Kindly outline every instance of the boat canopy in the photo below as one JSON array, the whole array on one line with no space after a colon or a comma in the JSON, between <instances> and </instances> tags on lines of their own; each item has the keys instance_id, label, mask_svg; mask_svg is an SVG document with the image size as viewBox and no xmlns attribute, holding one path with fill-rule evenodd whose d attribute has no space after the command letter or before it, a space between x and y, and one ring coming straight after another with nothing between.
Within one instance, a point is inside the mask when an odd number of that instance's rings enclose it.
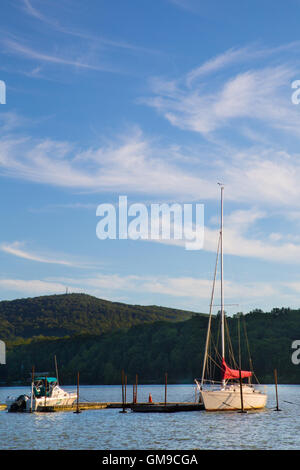
<instances>
[{"instance_id":1,"label":"boat canopy","mask_svg":"<svg viewBox=\"0 0 300 470\"><path fill-rule=\"evenodd\" d=\"M239 370L231 369L226 363L224 357L222 360L222 380L231 379L239 379ZM241 374L241 378L251 377L252 376L252 372L250 371L243 371L242 369Z\"/></svg>"},{"instance_id":2,"label":"boat canopy","mask_svg":"<svg viewBox=\"0 0 300 470\"><path fill-rule=\"evenodd\" d=\"M49 383L57 382L57 378L51 377L37 377L36 376L35 381L42 380L47 380L48 384Z\"/></svg>"}]
</instances>

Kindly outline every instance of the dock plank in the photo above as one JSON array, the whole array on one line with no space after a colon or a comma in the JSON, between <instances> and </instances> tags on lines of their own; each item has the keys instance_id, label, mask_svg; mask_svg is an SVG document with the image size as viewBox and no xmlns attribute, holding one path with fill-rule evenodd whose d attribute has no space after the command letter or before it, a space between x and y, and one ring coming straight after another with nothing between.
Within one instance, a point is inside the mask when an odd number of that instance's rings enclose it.
<instances>
[{"instance_id":1,"label":"dock plank","mask_svg":"<svg viewBox=\"0 0 300 470\"><path fill-rule=\"evenodd\" d=\"M158 412L162 413L163 412L167 413L174 412L179 412L196 411L203 410L204 408L203 404L197 403L188 403L185 402L181 403L142 403L132 404L131 407L132 411L137 412L151 413L152 412Z\"/></svg>"},{"instance_id":2,"label":"dock plank","mask_svg":"<svg viewBox=\"0 0 300 470\"><path fill-rule=\"evenodd\" d=\"M91 410L110 409L120 409L124 408L129 409L135 412L172 412L193 411L204 410L203 404L187 402L167 402L169 403L160 402L148 403L150 402L132 403L125 403L123 406L123 402L79 402L79 411ZM72 405L62 405L41 407L37 412L58 412L77 411L77 405L76 403ZM3 411L7 409L6 404L0 404L0 411Z\"/></svg>"}]
</instances>

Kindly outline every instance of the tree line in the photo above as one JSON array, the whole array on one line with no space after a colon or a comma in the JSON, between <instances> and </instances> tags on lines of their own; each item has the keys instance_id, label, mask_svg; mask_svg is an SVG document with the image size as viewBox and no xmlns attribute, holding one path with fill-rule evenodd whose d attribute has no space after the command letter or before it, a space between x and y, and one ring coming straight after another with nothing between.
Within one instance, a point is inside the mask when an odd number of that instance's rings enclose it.
<instances>
[{"instance_id":1,"label":"tree line","mask_svg":"<svg viewBox=\"0 0 300 470\"><path fill-rule=\"evenodd\" d=\"M81 382L87 384L119 384L121 379L121 370L125 370L129 383L133 383L138 373L140 383L162 383L165 372L168 372L169 383L189 383L201 375L208 321L207 316L196 314L187 320L178 322L160 321L135 325L98 334L79 334L57 338L43 336L18 340L8 344L7 365L0 368L0 381L10 384L27 379L33 364L36 369L55 373L54 364L54 355L58 359L60 382L66 384L75 384L77 371L80 371ZM269 313L257 309L245 314L238 314L231 318L227 318L227 324L231 339L230 347L241 357L241 365L244 370L252 366L260 383L273 383L273 372L276 367L280 383L300 383L300 367L293 364L291 360L292 351L291 344L296 339L300 339L300 310L293 310L286 308L275 308ZM212 334L217 342L220 318L217 314L212 321Z\"/></svg>"}]
</instances>

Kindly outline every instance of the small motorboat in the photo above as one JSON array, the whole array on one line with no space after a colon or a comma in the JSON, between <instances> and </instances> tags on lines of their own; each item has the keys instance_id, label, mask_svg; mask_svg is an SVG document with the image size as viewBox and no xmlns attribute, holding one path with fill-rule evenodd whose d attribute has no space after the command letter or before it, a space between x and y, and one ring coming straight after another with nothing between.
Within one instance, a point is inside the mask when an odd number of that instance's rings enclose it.
<instances>
[{"instance_id":1,"label":"small motorboat","mask_svg":"<svg viewBox=\"0 0 300 470\"><path fill-rule=\"evenodd\" d=\"M17 397L7 397L6 402L8 411L13 412L19 412L42 411L46 409L47 407L73 405L77 398L77 393L69 393L63 390L58 384L57 378L44 376L34 377L31 386L31 396L24 394Z\"/></svg>"}]
</instances>

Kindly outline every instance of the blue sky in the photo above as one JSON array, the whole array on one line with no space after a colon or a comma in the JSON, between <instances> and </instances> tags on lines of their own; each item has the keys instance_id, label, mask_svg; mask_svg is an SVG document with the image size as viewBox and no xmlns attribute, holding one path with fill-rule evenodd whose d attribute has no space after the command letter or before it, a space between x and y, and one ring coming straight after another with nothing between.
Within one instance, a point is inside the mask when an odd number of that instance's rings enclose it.
<instances>
[{"instance_id":1,"label":"blue sky","mask_svg":"<svg viewBox=\"0 0 300 470\"><path fill-rule=\"evenodd\" d=\"M225 184L224 270L226 302L237 306L227 306L228 313L285 306L299 307L300 281L300 153L300 106L292 103L292 82L300 79L299 1L291 0L288 6L279 2L264 1L130 0L2 0L1 5L0 80L5 81L7 89L6 105L0 104L0 178L1 182L0 297L6 299L65 292L84 292L106 299L138 304L153 304L202 311L208 310L217 243L219 216L219 180ZM102 203L118 204L119 195L127 195L128 201L149 204L157 202L202 203L205 207L205 240L203 250L187 251L182 243L123 240L99 240L96 236L96 207Z\"/></svg>"}]
</instances>

